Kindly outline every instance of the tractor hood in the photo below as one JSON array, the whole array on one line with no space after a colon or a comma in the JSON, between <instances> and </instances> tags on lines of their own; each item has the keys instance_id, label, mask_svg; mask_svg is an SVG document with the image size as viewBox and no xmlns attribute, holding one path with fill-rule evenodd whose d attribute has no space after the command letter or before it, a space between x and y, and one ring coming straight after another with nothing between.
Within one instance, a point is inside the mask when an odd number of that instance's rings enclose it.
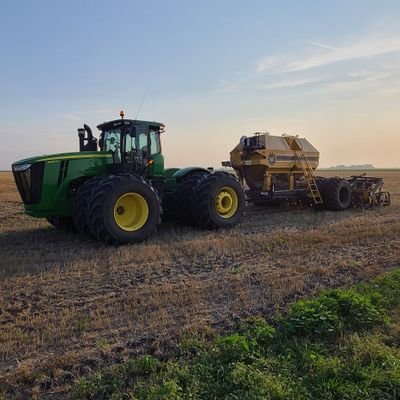
<instances>
[{"instance_id":1,"label":"tractor hood","mask_svg":"<svg viewBox=\"0 0 400 400\"><path fill-rule=\"evenodd\" d=\"M12 169L17 188L23 201L26 214L36 217L43 217L56 216L60 217L71 216L72 198L71 192L85 180L95 176L99 176L107 173L109 166L113 162L112 153L106 152L87 151L83 152L73 152L44 155L23 159L13 163Z\"/></svg>"},{"instance_id":2,"label":"tractor hood","mask_svg":"<svg viewBox=\"0 0 400 400\"><path fill-rule=\"evenodd\" d=\"M92 151L94 152L75 152L61 153L46 155L37 156L24 159L17 161L12 164L14 168L14 166L19 166L27 164L33 164L37 162L57 161L66 160L78 159L99 158L112 158L112 154L109 152Z\"/></svg>"}]
</instances>

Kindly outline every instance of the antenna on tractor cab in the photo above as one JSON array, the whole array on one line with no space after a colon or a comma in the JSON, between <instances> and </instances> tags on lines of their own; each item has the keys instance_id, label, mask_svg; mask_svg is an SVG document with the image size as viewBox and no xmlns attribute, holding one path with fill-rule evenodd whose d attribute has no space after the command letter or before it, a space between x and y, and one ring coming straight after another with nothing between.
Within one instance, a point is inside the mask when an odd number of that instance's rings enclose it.
<instances>
[{"instance_id":1,"label":"antenna on tractor cab","mask_svg":"<svg viewBox=\"0 0 400 400\"><path fill-rule=\"evenodd\" d=\"M140 104L139 108L135 117L135 120L137 120L137 118L144 102L147 94L145 93Z\"/></svg>"}]
</instances>

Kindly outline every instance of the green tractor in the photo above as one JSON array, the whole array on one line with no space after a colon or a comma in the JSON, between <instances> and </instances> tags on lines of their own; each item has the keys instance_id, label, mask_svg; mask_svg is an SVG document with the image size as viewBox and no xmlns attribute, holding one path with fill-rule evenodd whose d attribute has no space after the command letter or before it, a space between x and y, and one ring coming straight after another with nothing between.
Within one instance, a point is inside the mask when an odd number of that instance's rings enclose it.
<instances>
[{"instance_id":1,"label":"green tractor","mask_svg":"<svg viewBox=\"0 0 400 400\"><path fill-rule=\"evenodd\" d=\"M75 152L33 157L15 162L12 166L15 181L25 207L25 214L34 217L45 218L57 228L78 231L110 244L141 242L154 234L163 217L174 217L187 224L199 226L206 229L235 226L243 216L245 200L243 188L236 177L226 172L213 172L201 167L173 168L164 169L164 158L162 154L160 136L165 131L162 123L125 119L122 111L121 119L103 123L97 126L100 131L99 141L94 137L88 125L78 131L80 152Z\"/></svg>"}]
</instances>

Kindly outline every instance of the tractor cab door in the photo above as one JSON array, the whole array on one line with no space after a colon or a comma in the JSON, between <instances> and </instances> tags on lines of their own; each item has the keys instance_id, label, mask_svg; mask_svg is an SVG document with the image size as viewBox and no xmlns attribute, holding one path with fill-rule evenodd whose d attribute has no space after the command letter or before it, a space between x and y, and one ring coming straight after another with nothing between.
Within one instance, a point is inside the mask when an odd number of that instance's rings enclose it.
<instances>
[{"instance_id":1,"label":"tractor cab door","mask_svg":"<svg viewBox=\"0 0 400 400\"><path fill-rule=\"evenodd\" d=\"M141 126L133 126L130 130L128 134L124 135L124 147L123 162L126 166L125 171L126 169L141 173L144 169L149 159L150 155L148 149L148 130Z\"/></svg>"},{"instance_id":2,"label":"tractor cab door","mask_svg":"<svg viewBox=\"0 0 400 400\"><path fill-rule=\"evenodd\" d=\"M124 159L127 164L132 166L132 169L143 173L147 176L162 175L164 167L164 159L161 153L160 134L160 128L157 126L154 127L150 125L139 125L133 127L130 133L126 136L125 143L126 154Z\"/></svg>"}]
</instances>

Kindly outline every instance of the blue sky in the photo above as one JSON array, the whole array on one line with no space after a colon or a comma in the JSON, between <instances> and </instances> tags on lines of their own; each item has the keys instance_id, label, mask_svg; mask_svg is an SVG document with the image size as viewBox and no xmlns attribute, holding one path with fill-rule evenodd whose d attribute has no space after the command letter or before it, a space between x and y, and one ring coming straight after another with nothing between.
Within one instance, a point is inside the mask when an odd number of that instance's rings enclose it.
<instances>
[{"instance_id":1,"label":"blue sky","mask_svg":"<svg viewBox=\"0 0 400 400\"><path fill-rule=\"evenodd\" d=\"M76 129L86 122L94 128L98 123L118 117L119 109L125 109L127 117L134 118L144 98L139 118L162 121L168 126L162 143L168 166L196 165L217 166L224 160L242 135L262 130L275 134L292 133L307 137L321 152L321 165L368 163L384 167L399 167L400 133L400 1L373 1L207 1L196 2L182 1L5 1L0 2L0 120L0 169L8 169L12 161L32 155L76 150L78 146Z\"/></svg>"}]
</instances>

